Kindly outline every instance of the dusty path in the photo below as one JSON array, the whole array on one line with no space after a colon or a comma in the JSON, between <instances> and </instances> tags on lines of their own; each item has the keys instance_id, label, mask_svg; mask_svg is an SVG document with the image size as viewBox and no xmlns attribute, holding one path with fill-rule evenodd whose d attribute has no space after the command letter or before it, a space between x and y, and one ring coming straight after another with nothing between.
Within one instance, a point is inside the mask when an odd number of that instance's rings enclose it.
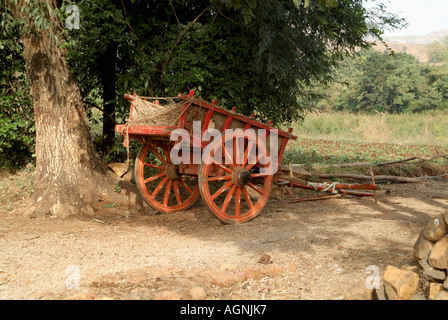
<instances>
[{"instance_id":1,"label":"dusty path","mask_svg":"<svg viewBox=\"0 0 448 320\"><path fill-rule=\"evenodd\" d=\"M202 287L208 299L341 299L350 288L366 279L366 267L376 265L382 273L388 264L399 266L411 260L413 245L421 228L430 217L442 213L448 205L448 184L444 182L425 182L417 184L394 184L385 186L378 194L379 204L375 205L372 198L355 198L346 196L335 199L287 204L272 196L262 215L250 222L240 225L222 225L208 213L200 201L192 208L184 212L156 215L134 212L119 207L106 209L94 219L62 220L55 218L25 220L5 212L0 214L0 299L60 299L67 298L100 299L153 299L163 290L175 291L182 298L190 287ZM222 285L214 285L210 277L236 275ZM263 253L271 257L271 264L262 264L258 261ZM265 272L240 279L237 275L247 275L258 270Z\"/></svg>"}]
</instances>

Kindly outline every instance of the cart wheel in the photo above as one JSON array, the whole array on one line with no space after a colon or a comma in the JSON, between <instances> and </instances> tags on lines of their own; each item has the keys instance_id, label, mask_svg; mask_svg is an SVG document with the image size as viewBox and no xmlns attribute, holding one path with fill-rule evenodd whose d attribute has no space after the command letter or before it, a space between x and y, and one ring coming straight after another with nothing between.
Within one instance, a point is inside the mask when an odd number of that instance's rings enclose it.
<instances>
[{"instance_id":1,"label":"cart wheel","mask_svg":"<svg viewBox=\"0 0 448 320\"><path fill-rule=\"evenodd\" d=\"M254 134L249 132L243 132L238 130L230 133L224 133L209 144L204 151L202 163L199 168L198 178L201 196L214 216L226 224L246 222L254 218L260 213L267 201L270 193L273 181L272 164L265 143Z\"/></svg>"},{"instance_id":2,"label":"cart wheel","mask_svg":"<svg viewBox=\"0 0 448 320\"><path fill-rule=\"evenodd\" d=\"M137 156L135 164L135 177L137 186L140 194L145 201L153 208L161 212L167 213L177 211L184 210L192 205L198 199L199 195L197 177L179 175L177 168L179 168L170 161L170 146L154 147L148 144L144 144L141 148Z\"/></svg>"}]
</instances>

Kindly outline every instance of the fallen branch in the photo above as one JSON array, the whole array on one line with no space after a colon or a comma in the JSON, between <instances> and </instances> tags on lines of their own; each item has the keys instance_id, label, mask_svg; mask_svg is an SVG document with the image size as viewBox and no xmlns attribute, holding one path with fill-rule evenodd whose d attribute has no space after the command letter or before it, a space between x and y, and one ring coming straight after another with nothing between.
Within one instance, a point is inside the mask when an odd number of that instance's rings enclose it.
<instances>
[{"instance_id":1,"label":"fallen branch","mask_svg":"<svg viewBox=\"0 0 448 320\"><path fill-rule=\"evenodd\" d=\"M417 158L421 160L418 162L428 162L436 159L439 158L444 157L442 158L448 159L448 154L437 154L429 158Z\"/></svg>"},{"instance_id":2,"label":"fallen branch","mask_svg":"<svg viewBox=\"0 0 448 320\"><path fill-rule=\"evenodd\" d=\"M372 164L368 162L357 162L355 163L350 163L332 164L329 165L325 164L314 164L310 165L313 167L326 168L347 168L352 167L367 166L371 166Z\"/></svg>"},{"instance_id":3,"label":"fallen branch","mask_svg":"<svg viewBox=\"0 0 448 320\"><path fill-rule=\"evenodd\" d=\"M288 177L284 177L279 179L279 184L287 185L291 186L296 187L319 191L324 191L342 189L366 190L375 190L380 189L381 185L373 184L343 184L335 182L326 182L322 183L312 182L308 182L305 184L295 182L290 179L285 179Z\"/></svg>"},{"instance_id":4,"label":"fallen branch","mask_svg":"<svg viewBox=\"0 0 448 320\"><path fill-rule=\"evenodd\" d=\"M341 189L338 191L342 194L344 194L360 197L372 196L375 197L375 194L370 192L365 192L355 191L349 190Z\"/></svg>"},{"instance_id":5,"label":"fallen branch","mask_svg":"<svg viewBox=\"0 0 448 320\"><path fill-rule=\"evenodd\" d=\"M338 197L342 197L341 196L340 194L336 194L334 195L328 195L313 197L311 197L297 198L285 201L287 203L293 203L307 201L312 201L329 199Z\"/></svg>"},{"instance_id":6,"label":"fallen branch","mask_svg":"<svg viewBox=\"0 0 448 320\"><path fill-rule=\"evenodd\" d=\"M441 157L448 159L448 154L437 154L427 158L417 157L413 157L406 159L395 161L384 163L374 164L377 166L384 166L394 164L407 162L415 160L420 160L416 163L429 162L438 158L443 158Z\"/></svg>"},{"instance_id":7,"label":"fallen branch","mask_svg":"<svg viewBox=\"0 0 448 320\"><path fill-rule=\"evenodd\" d=\"M307 185L308 183L308 181L295 177L293 177L285 175L279 175L278 178L292 182L297 183L303 185Z\"/></svg>"},{"instance_id":8,"label":"fallen branch","mask_svg":"<svg viewBox=\"0 0 448 320\"><path fill-rule=\"evenodd\" d=\"M327 164L311 164L310 166L314 167L323 168L347 168L351 167L374 166L384 166L413 161L414 160L420 160L416 163L428 162L432 161L438 158L444 158L448 159L448 154L439 154L439 153L427 158L417 157L413 157L405 159L394 161L382 163L378 163L360 162L353 163ZM305 170L301 167L307 166L304 164L291 164L293 171ZM282 166L282 171L287 171L288 169L286 167Z\"/></svg>"},{"instance_id":9,"label":"fallen branch","mask_svg":"<svg viewBox=\"0 0 448 320\"><path fill-rule=\"evenodd\" d=\"M435 179L439 178L446 177L448 176L448 173L447 173L445 174L444 174L436 176L424 176L416 178L417 179Z\"/></svg>"},{"instance_id":10,"label":"fallen branch","mask_svg":"<svg viewBox=\"0 0 448 320\"><path fill-rule=\"evenodd\" d=\"M448 173L436 176L407 177L383 175L374 176L372 170L369 175L342 174L317 174L319 173L312 174L315 177L325 179L339 178L356 179L354 180L392 181L408 183L417 183L422 181L422 179L435 179L448 176ZM442 154L437 152L435 155L427 158L417 157L413 157L405 159L389 162L373 164L368 162L346 163L329 165L321 164L312 165L321 168L330 168L337 167L341 168L348 167L355 167L370 166L370 171L372 166L384 166L408 162L418 160L416 163L418 164L432 161L438 158L443 158L448 159L448 154ZM289 167L283 166L281 168L282 175L279 176L280 179L288 180L299 184L306 185L307 183L304 179L310 179L311 174L302 168L304 165L296 164L290 164ZM288 176L286 174L287 172L291 174ZM290 176L292 173L294 177Z\"/></svg>"},{"instance_id":11,"label":"fallen branch","mask_svg":"<svg viewBox=\"0 0 448 320\"><path fill-rule=\"evenodd\" d=\"M384 166L394 164L402 163L407 162L418 159L417 157L413 157L411 158L395 161L383 163L375 164L377 166Z\"/></svg>"},{"instance_id":12,"label":"fallen branch","mask_svg":"<svg viewBox=\"0 0 448 320\"><path fill-rule=\"evenodd\" d=\"M342 174L316 174L313 176L320 178L326 179L339 178L343 178L359 180L371 180L372 178L371 176L365 175ZM402 177L396 176L379 175L377 176L373 176L376 181L382 180L402 182L415 183L421 182L421 179L417 178Z\"/></svg>"}]
</instances>

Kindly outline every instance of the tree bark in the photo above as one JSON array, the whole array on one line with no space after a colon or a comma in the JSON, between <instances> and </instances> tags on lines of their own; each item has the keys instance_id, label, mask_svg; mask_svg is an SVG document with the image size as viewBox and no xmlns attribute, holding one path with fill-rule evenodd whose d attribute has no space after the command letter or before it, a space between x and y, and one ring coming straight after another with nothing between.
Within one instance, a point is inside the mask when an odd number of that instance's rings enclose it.
<instances>
[{"instance_id":1,"label":"tree bark","mask_svg":"<svg viewBox=\"0 0 448 320\"><path fill-rule=\"evenodd\" d=\"M97 207L101 198L106 195L112 195L115 182L113 175L101 161L96 151L91 138L81 94L73 76L66 63L65 54L54 41L54 36L62 38L58 31L57 24L62 21L54 21L54 16L52 22L56 27L52 32L50 28L45 30L35 28L35 34L27 33L22 34L23 50L23 56L26 66L26 71L30 84L34 105L36 136L36 167L33 180L34 190L27 214L34 216L48 215L62 217L84 214L92 215ZM25 15L21 16L20 7L31 4L19 1L15 8L16 16L24 18L29 27L33 22ZM51 3L44 2L50 11L54 10Z\"/></svg>"},{"instance_id":2,"label":"tree bark","mask_svg":"<svg viewBox=\"0 0 448 320\"><path fill-rule=\"evenodd\" d=\"M115 137L115 114L116 104L108 102L116 99L116 84L117 78L116 73L117 47L116 43L111 42L107 46L106 51L102 60L101 69L101 80L103 88L103 108L104 112L110 115L112 119L103 114L103 138L101 147L103 154L108 154L108 153L113 145Z\"/></svg>"}]
</instances>

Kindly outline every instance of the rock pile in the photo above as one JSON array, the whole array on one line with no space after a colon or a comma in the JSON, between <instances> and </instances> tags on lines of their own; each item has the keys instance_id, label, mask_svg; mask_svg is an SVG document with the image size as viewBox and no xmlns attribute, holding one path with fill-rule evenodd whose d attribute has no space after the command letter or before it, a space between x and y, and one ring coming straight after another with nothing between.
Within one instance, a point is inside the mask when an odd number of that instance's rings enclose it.
<instances>
[{"instance_id":1,"label":"rock pile","mask_svg":"<svg viewBox=\"0 0 448 320\"><path fill-rule=\"evenodd\" d=\"M345 295L345 299L368 300L368 299L391 300L448 300L448 280L447 276L448 262L448 209L444 213L428 221L427 225L422 229L414 246L414 256L412 262L399 268L388 265L384 273L378 289L369 289L366 285L353 289Z\"/></svg>"}]
</instances>

